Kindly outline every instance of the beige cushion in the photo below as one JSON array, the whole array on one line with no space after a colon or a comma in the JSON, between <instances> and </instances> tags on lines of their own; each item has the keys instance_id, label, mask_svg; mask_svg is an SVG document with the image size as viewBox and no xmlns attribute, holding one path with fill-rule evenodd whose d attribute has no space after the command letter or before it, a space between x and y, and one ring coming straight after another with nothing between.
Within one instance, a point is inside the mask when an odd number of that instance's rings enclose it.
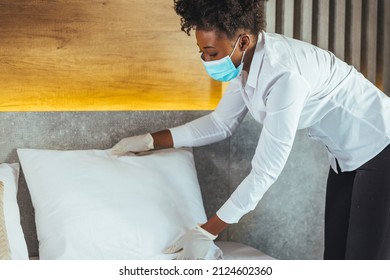
<instances>
[{"instance_id":1,"label":"beige cushion","mask_svg":"<svg viewBox=\"0 0 390 280\"><path fill-rule=\"evenodd\" d=\"M0 260L7 260L11 259L10 249L9 246L8 237L5 225L5 220L3 207L4 203L3 204L4 198L4 184L1 180L0 183Z\"/></svg>"}]
</instances>

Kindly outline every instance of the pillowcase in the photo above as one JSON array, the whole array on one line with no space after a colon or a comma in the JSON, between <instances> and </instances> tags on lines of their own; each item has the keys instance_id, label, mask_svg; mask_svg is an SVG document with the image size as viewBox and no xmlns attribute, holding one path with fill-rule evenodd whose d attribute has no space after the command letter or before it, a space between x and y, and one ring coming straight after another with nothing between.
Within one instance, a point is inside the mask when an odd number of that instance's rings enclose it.
<instances>
[{"instance_id":1,"label":"pillowcase","mask_svg":"<svg viewBox=\"0 0 390 280\"><path fill-rule=\"evenodd\" d=\"M40 259L168 259L173 257L163 253L179 236L199 223L205 222L206 218L195 168L192 152L184 149L176 149L162 150L140 156L111 157L107 151L94 150L63 151L28 149L18 149L18 153L35 210L35 215L39 245Z\"/></svg>"},{"instance_id":2,"label":"pillowcase","mask_svg":"<svg viewBox=\"0 0 390 280\"><path fill-rule=\"evenodd\" d=\"M28 251L20 221L20 214L17 202L18 179L19 175L19 163L9 164L4 163L0 165L0 259L28 260Z\"/></svg>"}]
</instances>

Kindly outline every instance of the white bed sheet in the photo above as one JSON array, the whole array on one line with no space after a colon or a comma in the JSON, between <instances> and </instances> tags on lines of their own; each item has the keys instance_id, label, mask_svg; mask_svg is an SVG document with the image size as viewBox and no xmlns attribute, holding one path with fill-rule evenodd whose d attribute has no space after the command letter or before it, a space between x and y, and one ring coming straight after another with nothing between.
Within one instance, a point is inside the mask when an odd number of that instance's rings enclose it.
<instances>
[{"instance_id":1,"label":"white bed sheet","mask_svg":"<svg viewBox=\"0 0 390 280\"><path fill-rule=\"evenodd\" d=\"M259 250L244 244L236 242L230 241L215 241L216 244L223 252L224 259L229 260L275 260L275 259Z\"/></svg>"},{"instance_id":2,"label":"white bed sheet","mask_svg":"<svg viewBox=\"0 0 390 280\"><path fill-rule=\"evenodd\" d=\"M275 260L275 259L259 250L241 243L229 241L215 241L216 245L223 251L225 261L226 260ZM30 260L38 260L38 257L30 257Z\"/></svg>"}]
</instances>

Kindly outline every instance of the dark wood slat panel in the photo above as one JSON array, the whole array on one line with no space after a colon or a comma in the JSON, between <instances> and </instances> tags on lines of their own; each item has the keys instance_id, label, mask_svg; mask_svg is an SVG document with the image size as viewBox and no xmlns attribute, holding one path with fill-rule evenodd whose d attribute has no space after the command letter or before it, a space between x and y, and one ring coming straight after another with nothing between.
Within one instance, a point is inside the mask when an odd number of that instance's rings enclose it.
<instances>
[{"instance_id":1,"label":"dark wood slat panel","mask_svg":"<svg viewBox=\"0 0 390 280\"><path fill-rule=\"evenodd\" d=\"M346 8L346 4L344 0L331 0L329 8L329 50L333 52L336 56L343 60L344 60L345 56L345 22L346 18L345 16Z\"/></svg>"},{"instance_id":2,"label":"dark wood slat panel","mask_svg":"<svg viewBox=\"0 0 390 280\"><path fill-rule=\"evenodd\" d=\"M361 38L362 24L362 0L346 0L346 13L345 36L346 34L345 43L345 58L346 62L355 66L360 71L361 59L361 44L362 36Z\"/></svg>"},{"instance_id":3,"label":"dark wood slat panel","mask_svg":"<svg viewBox=\"0 0 390 280\"><path fill-rule=\"evenodd\" d=\"M384 16L383 14L384 20L384 27L383 54L383 83L382 88L385 93L389 96L390 96L390 0L384 0Z\"/></svg>"},{"instance_id":4,"label":"dark wood slat panel","mask_svg":"<svg viewBox=\"0 0 390 280\"><path fill-rule=\"evenodd\" d=\"M294 24L293 37L296 39L301 39L302 37L302 31L303 23L302 25L303 19L303 12L302 7L303 5L302 0L294 0Z\"/></svg>"},{"instance_id":5,"label":"dark wood slat panel","mask_svg":"<svg viewBox=\"0 0 390 280\"><path fill-rule=\"evenodd\" d=\"M284 34L284 20L285 22L284 15L284 0L276 0L275 6L276 12L275 17L276 15L275 24L275 32L280 34Z\"/></svg>"},{"instance_id":6,"label":"dark wood slat panel","mask_svg":"<svg viewBox=\"0 0 390 280\"><path fill-rule=\"evenodd\" d=\"M377 24L377 32L376 53L377 53L376 60L376 78L375 82L382 90L383 88L383 82L384 76L383 78L384 55L384 49L385 27L384 23L385 23L384 15L385 11L384 10L385 6L384 4L384 0L378 0Z\"/></svg>"},{"instance_id":7,"label":"dark wood slat panel","mask_svg":"<svg viewBox=\"0 0 390 280\"><path fill-rule=\"evenodd\" d=\"M363 0L362 5L362 31L361 54L361 72L371 81L375 84L376 76L376 53L377 31L377 0Z\"/></svg>"},{"instance_id":8,"label":"dark wood slat panel","mask_svg":"<svg viewBox=\"0 0 390 280\"><path fill-rule=\"evenodd\" d=\"M268 32L276 32L308 42L333 52L341 59L352 65L360 71L369 79L388 94L390 90L390 22L390 0L268 0L267 5L267 20L269 24ZM294 25L291 35L291 21Z\"/></svg>"}]
</instances>

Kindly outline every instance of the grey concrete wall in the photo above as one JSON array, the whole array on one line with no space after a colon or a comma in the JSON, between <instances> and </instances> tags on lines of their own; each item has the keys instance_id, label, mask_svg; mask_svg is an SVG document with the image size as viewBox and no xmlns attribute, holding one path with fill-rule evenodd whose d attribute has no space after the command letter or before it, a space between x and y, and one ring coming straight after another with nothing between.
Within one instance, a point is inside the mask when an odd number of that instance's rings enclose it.
<instances>
[{"instance_id":1,"label":"grey concrete wall","mask_svg":"<svg viewBox=\"0 0 390 280\"><path fill-rule=\"evenodd\" d=\"M254 211L243 217L239 223L231 226L220 235L220 239L237 241L253 246L276 258L283 259L321 259L323 247L323 216L325 184L328 167L325 151L318 143L308 140L304 131L298 133L290 158L281 176L266 194ZM130 111L126 112L34 112L0 113L0 162L18 162L16 148L69 149L107 149L124 137L155 131L168 127L176 126L208 113L204 111ZM261 129L261 126L248 116L235 134L230 138L218 143L194 149L194 155L207 216L213 215L250 171L250 164ZM18 196L21 208L22 222L31 256L38 255L38 246L36 237L33 210L24 178L22 173L20 180L20 190Z\"/></svg>"}]
</instances>

